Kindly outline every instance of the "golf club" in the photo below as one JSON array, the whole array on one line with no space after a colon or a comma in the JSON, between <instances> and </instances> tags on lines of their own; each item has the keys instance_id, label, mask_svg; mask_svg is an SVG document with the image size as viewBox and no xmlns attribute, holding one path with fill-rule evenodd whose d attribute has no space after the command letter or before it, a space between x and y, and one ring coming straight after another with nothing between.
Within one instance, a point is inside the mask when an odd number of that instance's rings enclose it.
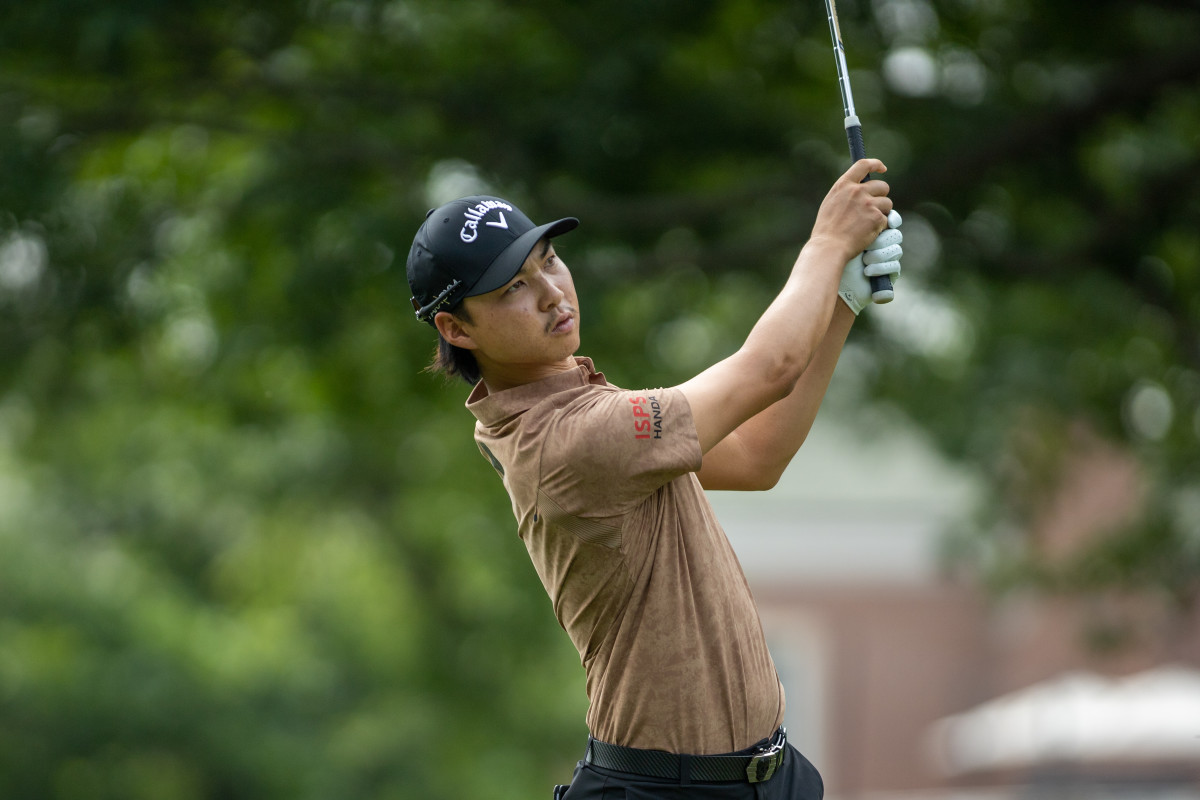
<instances>
[{"instance_id":1,"label":"golf club","mask_svg":"<svg viewBox=\"0 0 1200 800\"><path fill-rule=\"evenodd\" d=\"M854 163L866 156L860 120L856 115L845 57L845 51L840 32L834 0L824 0L829 23L843 104L845 128L851 156ZM873 302L881 304L891 302L894 298L894 291L889 275L870 277ZM863 182L870 179L869 174Z\"/></svg>"}]
</instances>

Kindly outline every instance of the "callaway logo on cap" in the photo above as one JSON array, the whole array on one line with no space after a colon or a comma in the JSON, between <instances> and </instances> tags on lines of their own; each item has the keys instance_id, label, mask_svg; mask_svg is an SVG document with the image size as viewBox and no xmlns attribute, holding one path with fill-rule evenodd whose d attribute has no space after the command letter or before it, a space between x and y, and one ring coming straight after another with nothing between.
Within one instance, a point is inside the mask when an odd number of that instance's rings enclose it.
<instances>
[{"instance_id":1,"label":"callaway logo on cap","mask_svg":"<svg viewBox=\"0 0 1200 800\"><path fill-rule=\"evenodd\" d=\"M453 201L430 211L414 238L407 262L407 278L413 294L411 302L417 317L431 324L438 311L451 308L466 297L483 294L500 288L518 272L535 245L543 237L551 238L574 229L579 224L576 218L568 217L538 227L514 205L500 198L488 196L472 196Z\"/></svg>"}]
</instances>

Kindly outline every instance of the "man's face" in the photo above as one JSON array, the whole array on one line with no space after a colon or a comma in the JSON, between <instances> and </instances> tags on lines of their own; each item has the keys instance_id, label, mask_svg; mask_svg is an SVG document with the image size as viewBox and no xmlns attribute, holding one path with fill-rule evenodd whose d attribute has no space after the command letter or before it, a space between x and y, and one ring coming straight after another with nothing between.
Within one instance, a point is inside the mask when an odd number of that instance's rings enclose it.
<instances>
[{"instance_id":1,"label":"man's face","mask_svg":"<svg viewBox=\"0 0 1200 800\"><path fill-rule=\"evenodd\" d=\"M557 255L549 239L543 239L534 248L520 270L508 283L494 291L465 299L464 308L468 311L471 322L461 325L475 345L474 352L486 374L489 367L535 367L563 362L577 351L580 343L578 303L572 278L567 266Z\"/></svg>"}]
</instances>

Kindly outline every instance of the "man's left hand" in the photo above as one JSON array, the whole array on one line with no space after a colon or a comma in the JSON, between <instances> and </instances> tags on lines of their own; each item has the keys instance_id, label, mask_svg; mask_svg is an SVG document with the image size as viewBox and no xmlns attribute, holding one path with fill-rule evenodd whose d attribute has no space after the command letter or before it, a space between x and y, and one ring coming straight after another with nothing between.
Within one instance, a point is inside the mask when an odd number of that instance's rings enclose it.
<instances>
[{"instance_id":1,"label":"man's left hand","mask_svg":"<svg viewBox=\"0 0 1200 800\"><path fill-rule=\"evenodd\" d=\"M888 215L888 226L867 248L865 252L856 256L846 264L839 287L838 294L855 315L873 301L869 278L880 275L888 275L894 282L901 272L900 259L903 252L901 246L903 235L898 229L902 222L900 214L893 209Z\"/></svg>"}]
</instances>

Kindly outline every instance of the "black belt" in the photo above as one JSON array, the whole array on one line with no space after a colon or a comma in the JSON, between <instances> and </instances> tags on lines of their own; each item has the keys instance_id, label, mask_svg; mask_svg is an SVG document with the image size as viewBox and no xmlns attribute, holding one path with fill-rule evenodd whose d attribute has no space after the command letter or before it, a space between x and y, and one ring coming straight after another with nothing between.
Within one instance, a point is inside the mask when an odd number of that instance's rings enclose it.
<instances>
[{"instance_id":1,"label":"black belt","mask_svg":"<svg viewBox=\"0 0 1200 800\"><path fill-rule=\"evenodd\" d=\"M674 780L684 785L691 782L740 781L756 783L769 780L784 761L786 750L786 731L781 727L771 739L751 750L727 755L684 755L654 750L645 750L609 744L590 737L585 762L598 767L649 777Z\"/></svg>"}]
</instances>

